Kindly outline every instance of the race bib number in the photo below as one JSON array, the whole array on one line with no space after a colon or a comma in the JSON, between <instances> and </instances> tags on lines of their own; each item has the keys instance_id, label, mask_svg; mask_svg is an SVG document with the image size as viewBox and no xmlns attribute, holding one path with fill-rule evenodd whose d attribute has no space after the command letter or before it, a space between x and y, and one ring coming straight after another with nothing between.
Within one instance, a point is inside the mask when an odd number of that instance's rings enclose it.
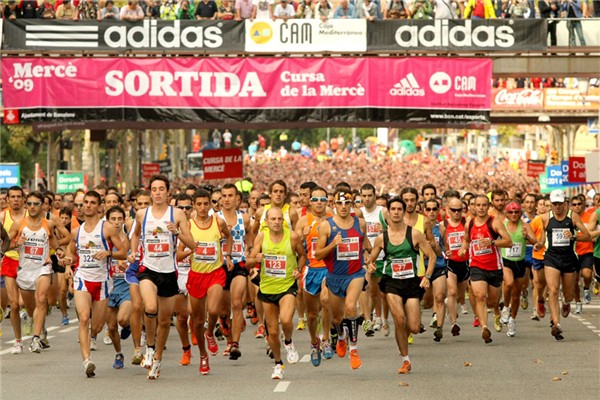
<instances>
[{"instance_id":1,"label":"race bib number","mask_svg":"<svg viewBox=\"0 0 600 400\"><path fill-rule=\"evenodd\" d=\"M279 278L286 278L286 266L287 260L286 256L280 255L264 255L264 259L265 275L270 277Z\"/></svg>"},{"instance_id":2,"label":"race bib number","mask_svg":"<svg viewBox=\"0 0 600 400\"><path fill-rule=\"evenodd\" d=\"M178 269L182 270L186 270L190 268L191 264L190 256L187 257L177 263L177 265ZM190 250L190 249L186 247L185 250L186 251Z\"/></svg>"},{"instance_id":3,"label":"race bib number","mask_svg":"<svg viewBox=\"0 0 600 400\"><path fill-rule=\"evenodd\" d=\"M44 252L44 248L40 246L39 245L38 247L36 243L31 243L25 242L24 244L23 253L25 258L28 259L36 261L42 261L42 257Z\"/></svg>"},{"instance_id":4,"label":"race bib number","mask_svg":"<svg viewBox=\"0 0 600 400\"><path fill-rule=\"evenodd\" d=\"M163 242L159 239L148 239L147 241L148 257L155 258L169 257L169 245L167 242Z\"/></svg>"},{"instance_id":5,"label":"race bib number","mask_svg":"<svg viewBox=\"0 0 600 400\"><path fill-rule=\"evenodd\" d=\"M195 251L194 257L197 261L205 263L213 263L217 262L218 258L217 249L217 242L198 242L198 245Z\"/></svg>"},{"instance_id":6,"label":"race bib number","mask_svg":"<svg viewBox=\"0 0 600 400\"><path fill-rule=\"evenodd\" d=\"M83 268L96 268L100 267L98 260L94 259L94 255L101 250L97 249L80 249L79 254L80 259L79 266Z\"/></svg>"},{"instance_id":7,"label":"race bib number","mask_svg":"<svg viewBox=\"0 0 600 400\"><path fill-rule=\"evenodd\" d=\"M449 249L452 251L456 251L460 250L464 236L464 231L460 231L462 232L453 232L448 234L448 239Z\"/></svg>"},{"instance_id":8,"label":"race bib number","mask_svg":"<svg viewBox=\"0 0 600 400\"><path fill-rule=\"evenodd\" d=\"M123 279L125 275L125 273L119 268L119 264L117 261L113 261L111 264L111 275L113 278L114 279Z\"/></svg>"},{"instance_id":9,"label":"race bib number","mask_svg":"<svg viewBox=\"0 0 600 400\"><path fill-rule=\"evenodd\" d=\"M481 256L489 254L492 254L492 251L491 244L485 245L481 244L481 240L477 239L472 241L473 248L473 254L476 256Z\"/></svg>"},{"instance_id":10,"label":"race bib number","mask_svg":"<svg viewBox=\"0 0 600 400\"><path fill-rule=\"evenodd\" d=\"M566 235L566 234L569 230L570 229L558 228L553 228L552 231L552 242L553 246L560 247L570 246L570 240Z\"/></svg>"},{"instance_id":11,"label":"race bib number","mask_svg":"<svg viewBox=\"0 0 600 400\"><path fill-rule=\"evenodd\" d=\"M359 260L359 238L353 237L351 238L343 238L341 243L337 245L337 259L343 261Z\"/></svg>"},{"instance_id":12,"label":"race bib number","mask_svg":"<svg viewBox=\"0 0 600 400\"><path fill-rule=\"evenodd\" d=\"M244 252L243 249L243 241L241 240L234 240L233 242L231 256L234 258L240 258L242 257Z\"/></svg>"},{"instance_id":13,"label":"race bib number","mask_svg":"<svg viewBox=\"0 0 600 400\"><path fill-rule=\"evenodd\" d=\"M315 257L316 250L317 246L317 242L318 238L313 238L311 239L310 250L310 255L313 257Z\"/></svg>"},{"instance_id":14,"label":"race bib number","mask_svg":"<svg viewBox=\"0 0 600 400\"><path fill-rule=\"evenodd\" d=\"M506 252L507 257L512 258L519 258L523 256L523 244L521 243L513 243L513 246L507 250L507 254Z\"/></svg>"},{"instance_id":15,"label":"race bib number","mask_svg":"<svg viewBox=\"0 0 600 400\"><path fill-rule=\"evenodd\" d=\"M381 232L382 231L381 224L377 222L368 222L366 223L367 233L367 237L374 240Z\"/></svg>"},{"instance_id":16,"label":"race bib number","mask_svg":"<svg viewBox=\"0 0 600 400\"><path fill-rule=\"evenodd\" d=\"M413 260L410 258L404 258L400 259L391 259L392 279L407 279L415 277L414 270Z\"/></svg>"}]
</instances>

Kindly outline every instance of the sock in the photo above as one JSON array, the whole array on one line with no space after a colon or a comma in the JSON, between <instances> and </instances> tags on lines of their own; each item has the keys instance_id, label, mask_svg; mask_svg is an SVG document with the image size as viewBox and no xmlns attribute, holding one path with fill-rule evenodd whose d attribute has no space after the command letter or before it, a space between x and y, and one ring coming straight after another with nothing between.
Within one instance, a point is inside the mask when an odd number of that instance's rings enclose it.
<instances>
[{"instance_id":1,"label":"sock","mask_svg":"<svg viewBox=\"0 0 600 400\"><path fill-rule=\"evenodd\" d=\"M153 350L154 352L155 348L155 345L147 345L148 348Z\"/></svg>"},{"instance_id":2,"label":"sock","mask_svg":"<svg viewBox=\"0 0 600 400\"><path fill-rule=\"evenodd\" d=\"M410 362L408 354L407 356L401 356L402 358L402 362L404 363L406 361Z\"/></svg>"},{"instance_id":3,"label":"sock","mask_svg":"<svg viewBox=\"0 0 600 400\"><path fill-rule=\"evenodd\" d=\"M122 352L118 352L117 354L116 352L116 356L120 356L123 357L123 356Z\"/></svg>"},{"instance_id":4,"label":"sock","mask_svg":"<svg viewBox=\"0 0 600 400\"><path fill-rule=\"evenodd\" d=\"M589 290L589 286L587 287L584 286L584 288L583 286L584 290Z\"/></svg>"},{"instance_id":5,"label":"sock","mask_svg":"<svg viewBox=\"0 0 600 400\"><path fill-rule=\"evenodd\" d=\"M356 344L358 337L358 328L359 326L357 317L353 319L348 319L348 326L347 324L349 337L351 343L354 343L354 347Z\"/></svg>"},{"instance_id":6,"label":"sock","mask_svg":"<svg viewBox=\"0 0 600 400\"><path fill-rule=\"evenodd\" d=\"M34 335L33 338L35 338L39 339L41 337L38 335Z\"/></svg>"},{"instance_id":7,"label":"sock","mask_svg":"<svg viewBox=\"0 0 600 400\"><path fill-rule=\"evenodd\" d=\"M278 360L280 361L275 361L275 365L283 365L283 364L282 360Z\"/></svg>"},{"instance_id":8,"label":"sock","mask_svg":"<svg viewBox=\"0 0 600 400\"><path fill-rule=\"evenodd\" d=\"M346 339L346 331L343 320L342 323L343 324L337 325L335 326L336 332L337 330L338 340L342 340L342 341Z\"/></svg>"},{"instance_id":9,"label":"sock","mask_svg":"<svg viewBox=\"0 0 600 400\"><path fill-rule=\"evenodd\" d=\"M96 340L97 337L95 336L91 336L91 340Z\"/></svg>"},{"instance_id":10,"label":"sock","mask_svg":"<svg viewBox=\"0 0 600 400\"><path fill-rule=\"evenodd\" d=\"M237 342L232 342L231 345L233 347L239 347L239 343Z\"/></svg>"},{"instance_id":11,"label":"sock","mask_svg":"<svg viewBox=\"0 0 600 400\"><path fill-rule=\"evenodd\" d=\"M286 345L290 345L292 343L292 339L284 339L284 344Z\"/></svg>"},{"instance_id":12,"label":"sock","mask_svg":"<svg viewBox=\"0 0 600 400\"><path fill-rule=\"evenodd\" d=\"M191 345L186 345L188 346L183 346L182 349L184 352L189 351L191 349Z\"/></svg>"}]
</instances>

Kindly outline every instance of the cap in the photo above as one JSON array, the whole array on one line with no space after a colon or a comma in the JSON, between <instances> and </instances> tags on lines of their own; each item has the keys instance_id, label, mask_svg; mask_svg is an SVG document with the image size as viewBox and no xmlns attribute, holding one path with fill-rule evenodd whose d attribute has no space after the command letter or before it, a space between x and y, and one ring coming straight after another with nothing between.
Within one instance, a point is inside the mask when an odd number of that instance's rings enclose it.
<instances>
[{"instance_id":1,"label":"cap","mask_svg":"<svg viewBox=\"0 0 600 400\"><path fill-rule=\"evenodd\" d=\"M521 206L518 202L512 201L513 202L508 203L505 208L506 211L521 211Z\"/></svg>"},{"instance_id":2,"label":"cap","mask_svg":"<svg viewBox=\"0 0 600 400\"><path fill-rule=\"evenodd\" d=\"M351 193L349 192L337 192L334 199L337 203L337 201L347 202L351 202L353 201L353 197Z\"/></svg>"},{"instance_id":3,"label":"cap","mask_svg":"<svg viewBox=\"0 0 600 400\"><path fill-rule=\"evenodd\" d=\"M554 203L555 202L564 202L566 197L564 192L562 190L558 189L554 190L553 190L550 195L550 202Z\"/></svg>"}]
</instances>

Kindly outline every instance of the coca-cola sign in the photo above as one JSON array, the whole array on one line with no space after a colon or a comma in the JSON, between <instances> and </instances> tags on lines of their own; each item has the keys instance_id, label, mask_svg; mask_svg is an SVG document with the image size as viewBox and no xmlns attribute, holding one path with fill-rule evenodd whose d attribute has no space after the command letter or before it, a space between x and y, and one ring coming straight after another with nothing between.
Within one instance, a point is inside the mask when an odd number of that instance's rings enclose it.
<instances>
[{"instance_id":1,"label":"coca-cola sign","mask_svg":"<svg viewBox=\"0 0 600 400\"><path fill-rule=\"evenodd\" d=\"M543 109L543 89L505 89L496 88L492 90L492 110L521 110L526 109L535 110L539 110Z\"/></svg>"}]
</instances>

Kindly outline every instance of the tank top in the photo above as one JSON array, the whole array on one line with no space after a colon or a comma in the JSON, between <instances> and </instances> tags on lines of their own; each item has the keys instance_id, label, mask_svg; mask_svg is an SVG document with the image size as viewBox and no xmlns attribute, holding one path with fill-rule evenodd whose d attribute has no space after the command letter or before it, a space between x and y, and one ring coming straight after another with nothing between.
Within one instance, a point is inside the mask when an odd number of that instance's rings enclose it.
<instances>
[{"instance_id":1,"label":"tank top","mask_svg":"<svg viewBox=\"0 0 600 400\"><path fill-rule=\"evenodd\" d=\"M366 207L361 207L361 210L366 223L366 231L367 237L373 247L375 240L379 234L383 231L383 218L382 213L384 208L380 206L376 206L373 211L369 212L366 209ZM377 260L382 260L384 256L384 252L382 250L378 255Z\"/></svg>"},{"instance_id":2,"label":"tank top","mask_svg":"<svg viewBox=\"0 0 600 400\"><path fill-rule=\"evenodd\" d=\"M394 279L408 279L418 277L418 267L417 263L418 257L418 252L414 247L412 240L412 227L407 226L404 241L397 245L390 243L388 230L383 231L384 237L384 263L383 274L387 275Z\"/></svg>"},{"instance_id":3,"label":"tank top","mask_svg":"<svg viewBox=\"0 0 600 400\"><path fill-rule=\"evenodd\" d=\"M448 220L444 221L444 224L446 228L445 237L449 247L451 254L449 260L456 262L465 262L468 258L468 254L465 254L459 257L458 252L462 248L462 243L465 233L465 225L466 221L462 217L458 225L454 227L450 224Z\"/></svg>"},{"instance_id":4,"label":"tank top","mask_svg":"<svg viewBox=\"0 0 600 400\"><path fill-rule=\"evenodd\" d=\"M341 233L342 239L342 243L338 244L325 258L324 260L330 274L337 275L352 275L362 270L363 262L363 241L364 235L360 228L359 217L353 216L353 226L349 229L343 229L337 226L332 217L326 219L330 226L330 234L326 241L328 246L337 234Z\"/></svg>"},{"instance_id":5,"label":"tank top","mask_svg":"<svg viewBox=\"0 0 600 400\"><path fill-rule=\"evenodd\" d=\"M284 221L284 227L290 229L292 228L291 219L289 214L290 208L290 204L286 204L281 208L283 213ZM264 206L263 213L260 220L260 227L259 231L265 231L268 229L266 221L266 212L273 206L270 204Z\"/></svg>"},{"instance_id":6,"label":"tank top","mask_svg":"<svg viewBox=\"0 0 600 400\"><path fill-rule=\"evenodd\" d=\"M575 241L575 250L577 255L583 255L594 252L594 242L589 242ZM583 224L587 226L589 222L591 216L594 211L592 210L585 210L581 215L581 220Z\"/></svg>"},{"instance_id":7,"label":"tank top","mask_svg":"<svg viewBox=\"0 0 600 400\"><path fill-rule=\"evenodd\" d=\"M471 241L469 250L470 260L470 267L475 267L480 269L489 271L502 270L503 265L502 264L500 252L498 248L491 245L485 246L480 243L480 239L488 239L492 240L499 236L498 234L492 230L493 217L489 217L480 227L475 224L475 218L470 221L470 229L469 227Z\"/></svg>"},{"instance_id":8,"label":"tank top","mask_svg":"<svg viewBox=\"0 0 600 400\"><path fill-rule=\"evenodd\" d=\"M297 266L296 256L292 248L291 239L291 233L289 229L284 226L282 239L277 243L272 242L268 229L264 233L262 247L263 261L262 259L261 266L260 291L265 294L278 294L283 293L289 289L295 282L293 273Z\"/></svg>"},{"instance_id":9,"label":"tank top","mask_svg":"<svg viewBox=\"0 0 600 400\"><path fill-rule=\"evenodd\" d=\"M140 240L138 244L138 247L135 260L139 262L140 258L144 257L143 256L143 244L141 240ZM128 234L128 238L131 242L131 239L135 230L137 224L137 220L134 218L129 232Z\"/></svg>"},{"instance_id":10,"label":"tank top","mask_svg":"<svg viewBox=\"0 0 600 400\"><path fill-rule=\"evenodd\" d=\"M230 255L234 264L246 261L245 260L246 247L245 238L246 232L243 217L243 213L236 210L236 224L230 229L233 240L232 251ZM219 211L217 215L226 222L227 222L224 215L222 211Z\"/></svg>"},{"instance_id":11,"label":"tank top","mask_svg":"<svg viewBox=\"0 0 600 400\"><path fill-rule=\"evenodd\" d=\"M539 214L532 220L531 225L533 231L535 236L538 241L541 239L544 230L542 218ZM542 260L544 259L544 255L546 248L545 244L541 249L532 251L532 259Z\"/></svg>"},{"instance_id":12,"label":"tank top","mask_svg":"<svg viewBox=\"0 0 600 400\"><path fill-rule=\"evenodd\" d=\"M110 248L103 233L104 221L99 221L90 233L86 232L86 228L87 222L84 222L79 228L76 240L76 247L79 258L79 262L76 274L83 280L94 282L102 282L108 280L111 260L109 256L103 260L97 260L92 257L100 251L108 251Z\"/></svg>"},{"instance_id":13,"label":"tank top","mask_svg":"<svg viewBox=\"0 0 600 400\"><path fill-rule=\"evenodd\" d=\"M316 220L313 214L309 213L307 216L307 222L309 227L309 231L305 239L305 243L307 258L308 267L313 268L326 268L325 260L316 260L315 257L316 246L319 234L318 229L320 223L316 221ZM327 218L332 217L328 212L325 217Z\"/></svg>"},{"instance_id":14,"label":"tank top","mask_svg":"<svg viewBox=\"0 0 600 400\"><path fill-rule=\"evenodd\" d=\"M441 254L440 256L436 256L436 260L435 269L441 269L446 267L446 261L444 255L444 249L440 230L439 223L436 223L432 228L432 233L434 237L435 242L440 246L441 250Z\"/></svg>"},{"instance_id":15,"label":"tank top","mask_svg":"<svg viewBox=\"0 0 600 400\"><path fill-rule=\"evenodd\" d=\"M193 239L197 243L197 247L191 258L191 270L198 273L210 273L222 267L223 263L223 259L221 245L221 241L222 237L216 214L214 214L210 217L211 221L210 226L204 229L199 227L196 222L192 218L190 229Z\"/></svg>"},{"instance_id":16,"label":"tank top","mask_svg":"<svg viewBox=\"0 0 600 400\"><path fill-rule=\"evenodd\" d=\"M424 260L424 256L423 252L419 249L418 263L417 261L418 267L418 275L420 276L424 276L426 271ZM417 220L413 228L418 231L424 234L425 234L425 219L423 215L421 214L417 214L418 216Z\"/></svg>"},{"instance_id":17,"label":"tank top","mask_svg":"<svg viewBox=\"0 0 600 400\"><path fill-rule=\"evenodd\" d=\"M23 269L39 269L46 263L49 261L50 249L49 243L50 231L47 219L42 219L42 226L37 231L33 231L28 227L26 225L26 218L23 218L17 237L24 235L25 237L25 241L19 250L19 267Z\"/></svg>"},{"instance_id":18,"label":"tank top","mask_svg":"<svg viewBox=\"0 0 600 400\"><path fill-rule=\"evenodd\" d=\"M546 230L546 235L548 243L546 254L554 256L569 256L574 253L574 247L572 241L564 235L568 230L574 235L575 228L571 218L571 211L569 210L563 220L559 221L556 218L553 212L549 212L549 221Z\"/></svg>"},{"instance_id":19,"label":"tank top","mask_svg":"<svg viewBox=\"0 0 600 400\"><path fill-rule=\"evenodd\" d=\"M516 230L512 233L508 227L508 220L505 220L504 224L510 236L513 243L512 247L508 248L501 248L502 258L512 261L521 261L525 259L526 252L525 250L526 240L522 232L523 223L520 219Z\"/></svg>"},{"instance_id":20,"label":"tank top","mask_svg":"<svg viewBox=\"0 0 600 400\"><path fill-rule=\"evenodd\" d=\"M191 266L191 255L190 255L181 260L182 261L177 261L177 269L178 273L187 274L188 274ZM183 251L186 251L191 250L186 246ZM190 225L190 230L191 228L191 223ZM188 223L190 222L189 220Z\"/></svg>"},{"instance_id":21,"label":"tank top","mask_svg":"<svg viewBox=\"0 0 600 400\"><path fill-rule=\"evenodd\" d=\"M169 222L174 222L173 209L170 205L162 216L156 219L152 213L153 206L147 208L142 224L142 234L143 256L141 259L141 264L152 271L160 273L170 273L176 271L176 246L175 248L176 239L174 235L168 230L166 224Z\"/></svg>"},{"instance_id":22,"label":"tank top","mask_svg":"<svg viewBox=\"0 0 600 400\"><path fill-rule=\"evenodd\" d=\"M594 244L594 257L599 258L600 258L600 238L596 238L596 240ZM595 210L595 214L596 213L598 218L599 224L600 226L600 208L599 208ZM595 227L595 229L598 229L598 227Z\"/></svg>"},{"instance_id":23,"label":"tank top","mask_svg":"<svg viewBox=\"0 0 600 400\"><path fill-rule=\"evenodd\" d=\"M5 209L4 217L3 226L7 234L10 230L15 221L14 220L12 216L9 208ZM10 250L5 253L5 257L7 257L16 261L20 260L19 259L19 252L15 249L11 250ZM26 212L25 217L29 214Z\"/></svg>"}]
</instances>

